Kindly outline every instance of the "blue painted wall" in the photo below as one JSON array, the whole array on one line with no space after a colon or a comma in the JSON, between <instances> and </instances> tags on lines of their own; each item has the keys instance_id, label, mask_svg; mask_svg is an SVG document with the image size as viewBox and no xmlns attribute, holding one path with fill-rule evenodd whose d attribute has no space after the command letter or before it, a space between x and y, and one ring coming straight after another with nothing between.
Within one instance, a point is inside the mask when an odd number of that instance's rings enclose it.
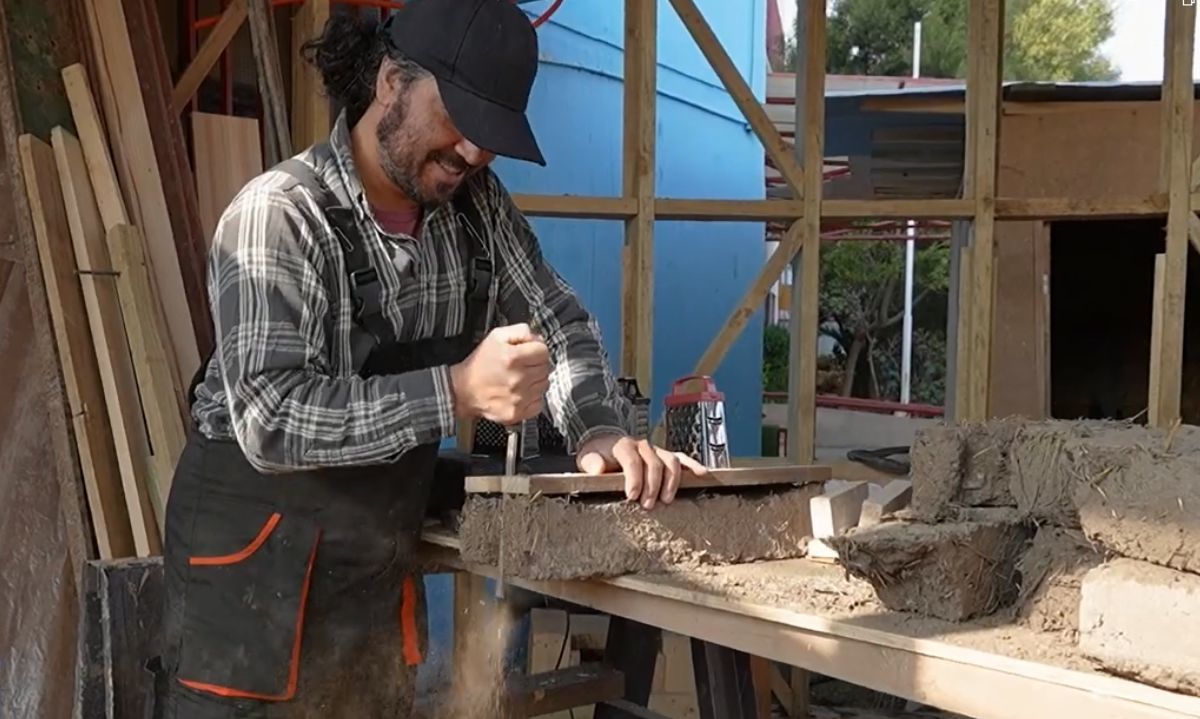
<instances>
[{"instance_id":1,"label":"blue painted wall","mask_svg":"<svg viewBox=\"0 0 1200 719\"><path fill-rule=\"evenodd\" d=\"M613 0L566 0L550 21L539 28L541 65L531 100L530 118L548 163L546 167L501 159L493 165L512 193L620 195L622 188L623 3ZM667 0L659 0L656 194L664 198L761 199L764 195L764 166L761 146ZM655 228L653 402L655 422L672 381L688 374L765 262L763 223L658 222ZM622 226L617 221L532 219L548 261L573 285L599 321L614 370L619 371ZM731 448L736 456L758 456L760 451L762 313L754 316L716 373L717 386L725 393ZM698 0L699 7L760 101L765 93L765 1ZM448 576L428 577L431 655L422 675L428 681L445 671L451 636L452 584ZM549 7L548 0L521 4L532 17Z\"/></svg>"},{"instance_id":2,"label":"blue painted wall","mask_svg":"<svg viewBox=\"0 0 1200 719\"><path fill-rule=\"evenodd\" d=\"M545 167L498 159L496 169L512 192L614 195L621 194L623 35L623 2L566 0L550 22L540 28L541 67L531 102L531 119L549 165ZM656 194L663 197L720 198L763 198L763 158L761 146L667 0L659 0ZM655 229L653 401L656 419L672 381L688 374L764 262L762 223L696 223L658 222ZM549 260L579 292L599 320L614 367L619 364L622 227L619 222L536 218L533 222ZM726 396L732 451L738 455L758 455L761 402L761 317L754 318L715 376ZM700 0L699 7L760 99L765 91L765 4L761 1L731 3L724 0ZM549 3L543 0L522 5L530 14L539 14Z\"/></svg>"}]
</instances>

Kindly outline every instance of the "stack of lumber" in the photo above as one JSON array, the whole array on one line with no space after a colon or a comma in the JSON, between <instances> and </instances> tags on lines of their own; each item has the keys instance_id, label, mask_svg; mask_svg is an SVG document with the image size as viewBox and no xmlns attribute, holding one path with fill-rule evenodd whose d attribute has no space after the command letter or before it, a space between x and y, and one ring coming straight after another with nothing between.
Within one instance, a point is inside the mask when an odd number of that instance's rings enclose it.
<instances>
[{"instance_id":1,"label":"stack of lumber","mask_svg":"<svg viewBox=\"0 0 1200 719\"><path fill-rule=\"evenodd\" d=\"M53 127L47 137L28 133L18 138L20 164L36 237L37 255L43 278L97 552L101 560L160 554L166 503L174 471L190 426L186 388L214 344L205 283L207 241L225 204L244 182L262 169L257 120L194 113L182 118L172 99L177 95L168 65L155 0L94 0L85 4L84 61L59 68L72 122ZM192 127L196 173L185 140L184 118ZM264 58L276 54L273 34L265 50Z\"/></svg>"},{"instance_id":2,"label":"stack of lumber","mask_svg":"<svg viewBox=\"0 0 1200 719\"><path fill-rule=\"evenodd\" d=\"M913 506L870 526L853 528L827 540L850 573L869 582L888 609L959 621L1006 613L1021 624L1074 646L1101 669L1166 689L1200 695L1200 573L1200 427L1178 425L1166 431L1115 421L1030 421L1008 418L977 424L936 427L921 431L912 449Z\"/></svg>"}]
</instances>

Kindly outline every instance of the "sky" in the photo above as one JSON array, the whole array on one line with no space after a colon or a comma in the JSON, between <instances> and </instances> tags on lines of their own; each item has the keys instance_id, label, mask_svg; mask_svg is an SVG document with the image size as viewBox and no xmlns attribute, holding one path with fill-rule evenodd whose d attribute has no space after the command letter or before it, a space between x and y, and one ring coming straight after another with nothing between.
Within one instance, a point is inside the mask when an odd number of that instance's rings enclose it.
<instances>
[{"instance_id":1,"label":"sky","mask_svg":"<svg viewBox=\"0 0 1200 719\"><path fill-rule=\"evenodd\" d=\"M1104 47L1105 54L1113 61L1120 71L1124 81L1161 81L1163 68L1164 21L1165 7L1164 0L1112 0L1116 9L1114 35ZM784 28L789 34L794 25L796 9L794 0L777 0ZM1196 52L1195 75L1200 78L1200 52ZM1198 25L1197 36L1200 49L1200 25Z\"/></svg>"}]
</instances>

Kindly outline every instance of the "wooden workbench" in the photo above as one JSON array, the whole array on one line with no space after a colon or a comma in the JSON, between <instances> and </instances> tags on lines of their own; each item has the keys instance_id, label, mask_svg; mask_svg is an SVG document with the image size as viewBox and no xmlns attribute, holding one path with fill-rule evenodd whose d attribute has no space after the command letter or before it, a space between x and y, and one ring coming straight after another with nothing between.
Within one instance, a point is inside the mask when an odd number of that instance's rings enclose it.
<instances>
[{"instance_id":1,"label":"wooden workbench","mask_svg":"<svg viewBox=\"0 0 1200 719\"><path fill-rule=\"evenodd\" d=\"M1185 696L1103 674L971 648L955 641L923 638L897 621L895 632L877 628L890 625L885 616L846 618L797 611L775 603L748 600L739 590L739 581L718 586L690 580L686 572L677 575L631 576L589 581L531 581L506 576L506 583L669 631L718 644L979 719L1156 719L1200 717L1200 698ZM443 529L427 530L424 536L427 559L440 566L492 578L498 576L494 567L465 566L458 554L458 538ZM804 560L744 565L735 569L752 584L754 572L768 574L812 564Z\"/></svg>"}]
</instances>

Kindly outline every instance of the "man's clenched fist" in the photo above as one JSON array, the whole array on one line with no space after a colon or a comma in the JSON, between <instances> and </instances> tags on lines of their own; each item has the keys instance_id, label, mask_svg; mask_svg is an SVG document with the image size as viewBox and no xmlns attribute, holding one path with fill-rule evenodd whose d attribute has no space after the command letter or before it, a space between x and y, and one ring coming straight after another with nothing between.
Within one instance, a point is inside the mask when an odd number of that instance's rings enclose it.
<instances>
[{"instance_id":1,"label":"man's clenched fist","mask_svg":"<svg viewBox=\"0 0 1200 719\"><path fill-rule=\"evenodd\" d=\"M480 417L505 425L536 417L542 409L544 395L549 386L550 356L543 338L533 333L527 323L495 328L464 361L450 368L457 415L461 418Z\"/></svg>"}]
</instances>

